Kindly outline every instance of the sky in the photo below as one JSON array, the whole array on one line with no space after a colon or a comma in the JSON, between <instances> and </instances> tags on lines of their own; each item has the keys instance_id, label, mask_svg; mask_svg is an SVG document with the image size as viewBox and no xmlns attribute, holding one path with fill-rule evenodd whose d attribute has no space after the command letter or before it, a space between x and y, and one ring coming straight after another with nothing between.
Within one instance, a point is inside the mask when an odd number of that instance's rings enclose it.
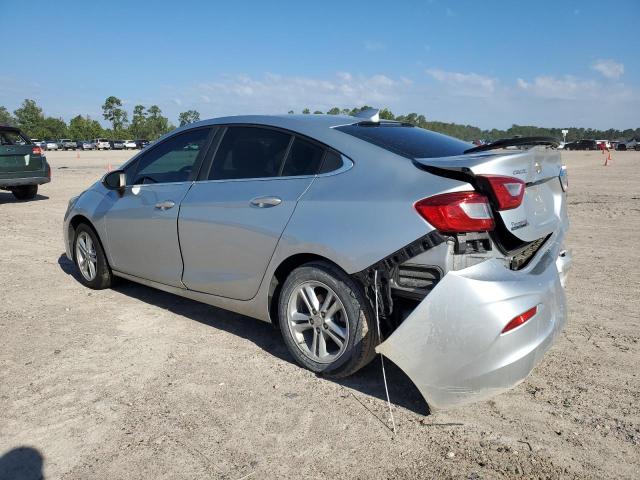
<instances>
[{"instance_id":1,"label":"sky","mask_svg":"<svg viewBox=\"0 0 640 480\"><path fill-rule=\"evenodd\" d=\"M158 105L174 124L180 111L196 108L203 118L237 114L271 114L304 109L325 111L334 106L342 108L365 105L389 109L396 114L418 112L429 119L475 125L484 128L506 128L513 124L554 127L631 128L640 127L640 0L580 1L454 1L434 0L412 1L332 1L173 1L135 2L117 1L0 1L0 45L4 46L0 70L0 104L12 111L26 98L35 99L48 115L69 119L81 113L103 121L100 106L110 94L122 99L130 115L135 104Z\"/></svg>"}]
</instances>

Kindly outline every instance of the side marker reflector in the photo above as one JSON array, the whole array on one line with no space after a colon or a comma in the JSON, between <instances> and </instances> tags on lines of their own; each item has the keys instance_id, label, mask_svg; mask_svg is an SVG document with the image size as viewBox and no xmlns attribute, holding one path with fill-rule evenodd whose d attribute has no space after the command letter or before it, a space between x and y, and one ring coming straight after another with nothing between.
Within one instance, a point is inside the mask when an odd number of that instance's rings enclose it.
<instances>
[{"instance_id":1,"label":"side marker reflector","mask_svg":"<svg viewBox=\"0 0 640 480\"><path fill-rule=\"evenodd\" d=\"M503 329L501 333L502 334L506 333L524 324L530 319L537 313L538 308L539 307L535 306L530 309L512 319Z\"/></svg>"}]
</instances>

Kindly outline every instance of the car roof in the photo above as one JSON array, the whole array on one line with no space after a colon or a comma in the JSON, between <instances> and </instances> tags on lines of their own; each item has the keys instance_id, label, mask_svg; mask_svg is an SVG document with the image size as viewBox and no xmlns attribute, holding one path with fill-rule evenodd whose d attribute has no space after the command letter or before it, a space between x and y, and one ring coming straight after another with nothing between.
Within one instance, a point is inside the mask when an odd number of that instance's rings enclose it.
<instances>
[{"instance_id":1,"label":"car roof","mask_svg":"<svg viewBox=\"0 0 640 480\"><path fill-rule=\"evenodd\" d=\"M290 130L313 137L326 132L334 127L361 122L364 119L351 116L320 114L285 114L283 115L249 115L231 116L209 119L190 124L181 128L225 124L242 124L271 126Z\"/></svg>"}]
</instances>

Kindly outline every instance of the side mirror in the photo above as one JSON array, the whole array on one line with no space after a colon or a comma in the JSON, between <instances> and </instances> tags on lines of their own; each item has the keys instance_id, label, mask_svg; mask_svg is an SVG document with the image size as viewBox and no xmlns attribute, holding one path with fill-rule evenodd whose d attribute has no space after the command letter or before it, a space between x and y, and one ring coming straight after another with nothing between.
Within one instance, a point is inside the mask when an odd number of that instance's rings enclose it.
<instances>
[{"instance_id":1,"label":"side mirror","mask_svg":"<svg viewBox=\"0 0 640 480\"><path fill-rule=\"evenodd\" d=\"M126 173L122 170L115 170L105 175L102 182L105 187L111 190L117 190L121 196L124 194L126 185Z\"/></svg>"}]
</instances>

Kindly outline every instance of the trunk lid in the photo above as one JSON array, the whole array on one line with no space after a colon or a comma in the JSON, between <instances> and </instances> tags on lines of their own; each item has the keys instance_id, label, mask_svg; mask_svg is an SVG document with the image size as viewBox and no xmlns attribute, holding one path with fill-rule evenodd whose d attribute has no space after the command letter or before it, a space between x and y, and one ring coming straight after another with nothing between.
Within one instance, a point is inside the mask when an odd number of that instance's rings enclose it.
<instances>
[{"instance_id":1,"label":"trunk lid","mask_svg":"<svg viewBox=\"0 0 640 480\"><path fill-rule=\"evenodd\" d=\"M458 178L473 184L477 190L482 191L475 180L477 175L498 175L518 178L526 183L524 198L520 206L514 209L497 211L494 204L493 212L496 219L500 219L504 225L504 229L522 242L532 242L548 235L557 229L566 219L565 195L559 178L562 167L561 155L558 150L538 146L524 150L507 150L489 151L442 158L414 159L417 166L437 175Z\"/></svg>"},{"instance_id":2,"label":"trunk lid","mask_svg":"<svg viewBox=\"0 0 640 480\"><path fill-rule=\"evenodd\" d=\"M29 144L25 145L0 145L0 173L32 172L42 170L43 166L41 155L34 155L32 152L34 145Z\"/></svg>"}]
</instances>

